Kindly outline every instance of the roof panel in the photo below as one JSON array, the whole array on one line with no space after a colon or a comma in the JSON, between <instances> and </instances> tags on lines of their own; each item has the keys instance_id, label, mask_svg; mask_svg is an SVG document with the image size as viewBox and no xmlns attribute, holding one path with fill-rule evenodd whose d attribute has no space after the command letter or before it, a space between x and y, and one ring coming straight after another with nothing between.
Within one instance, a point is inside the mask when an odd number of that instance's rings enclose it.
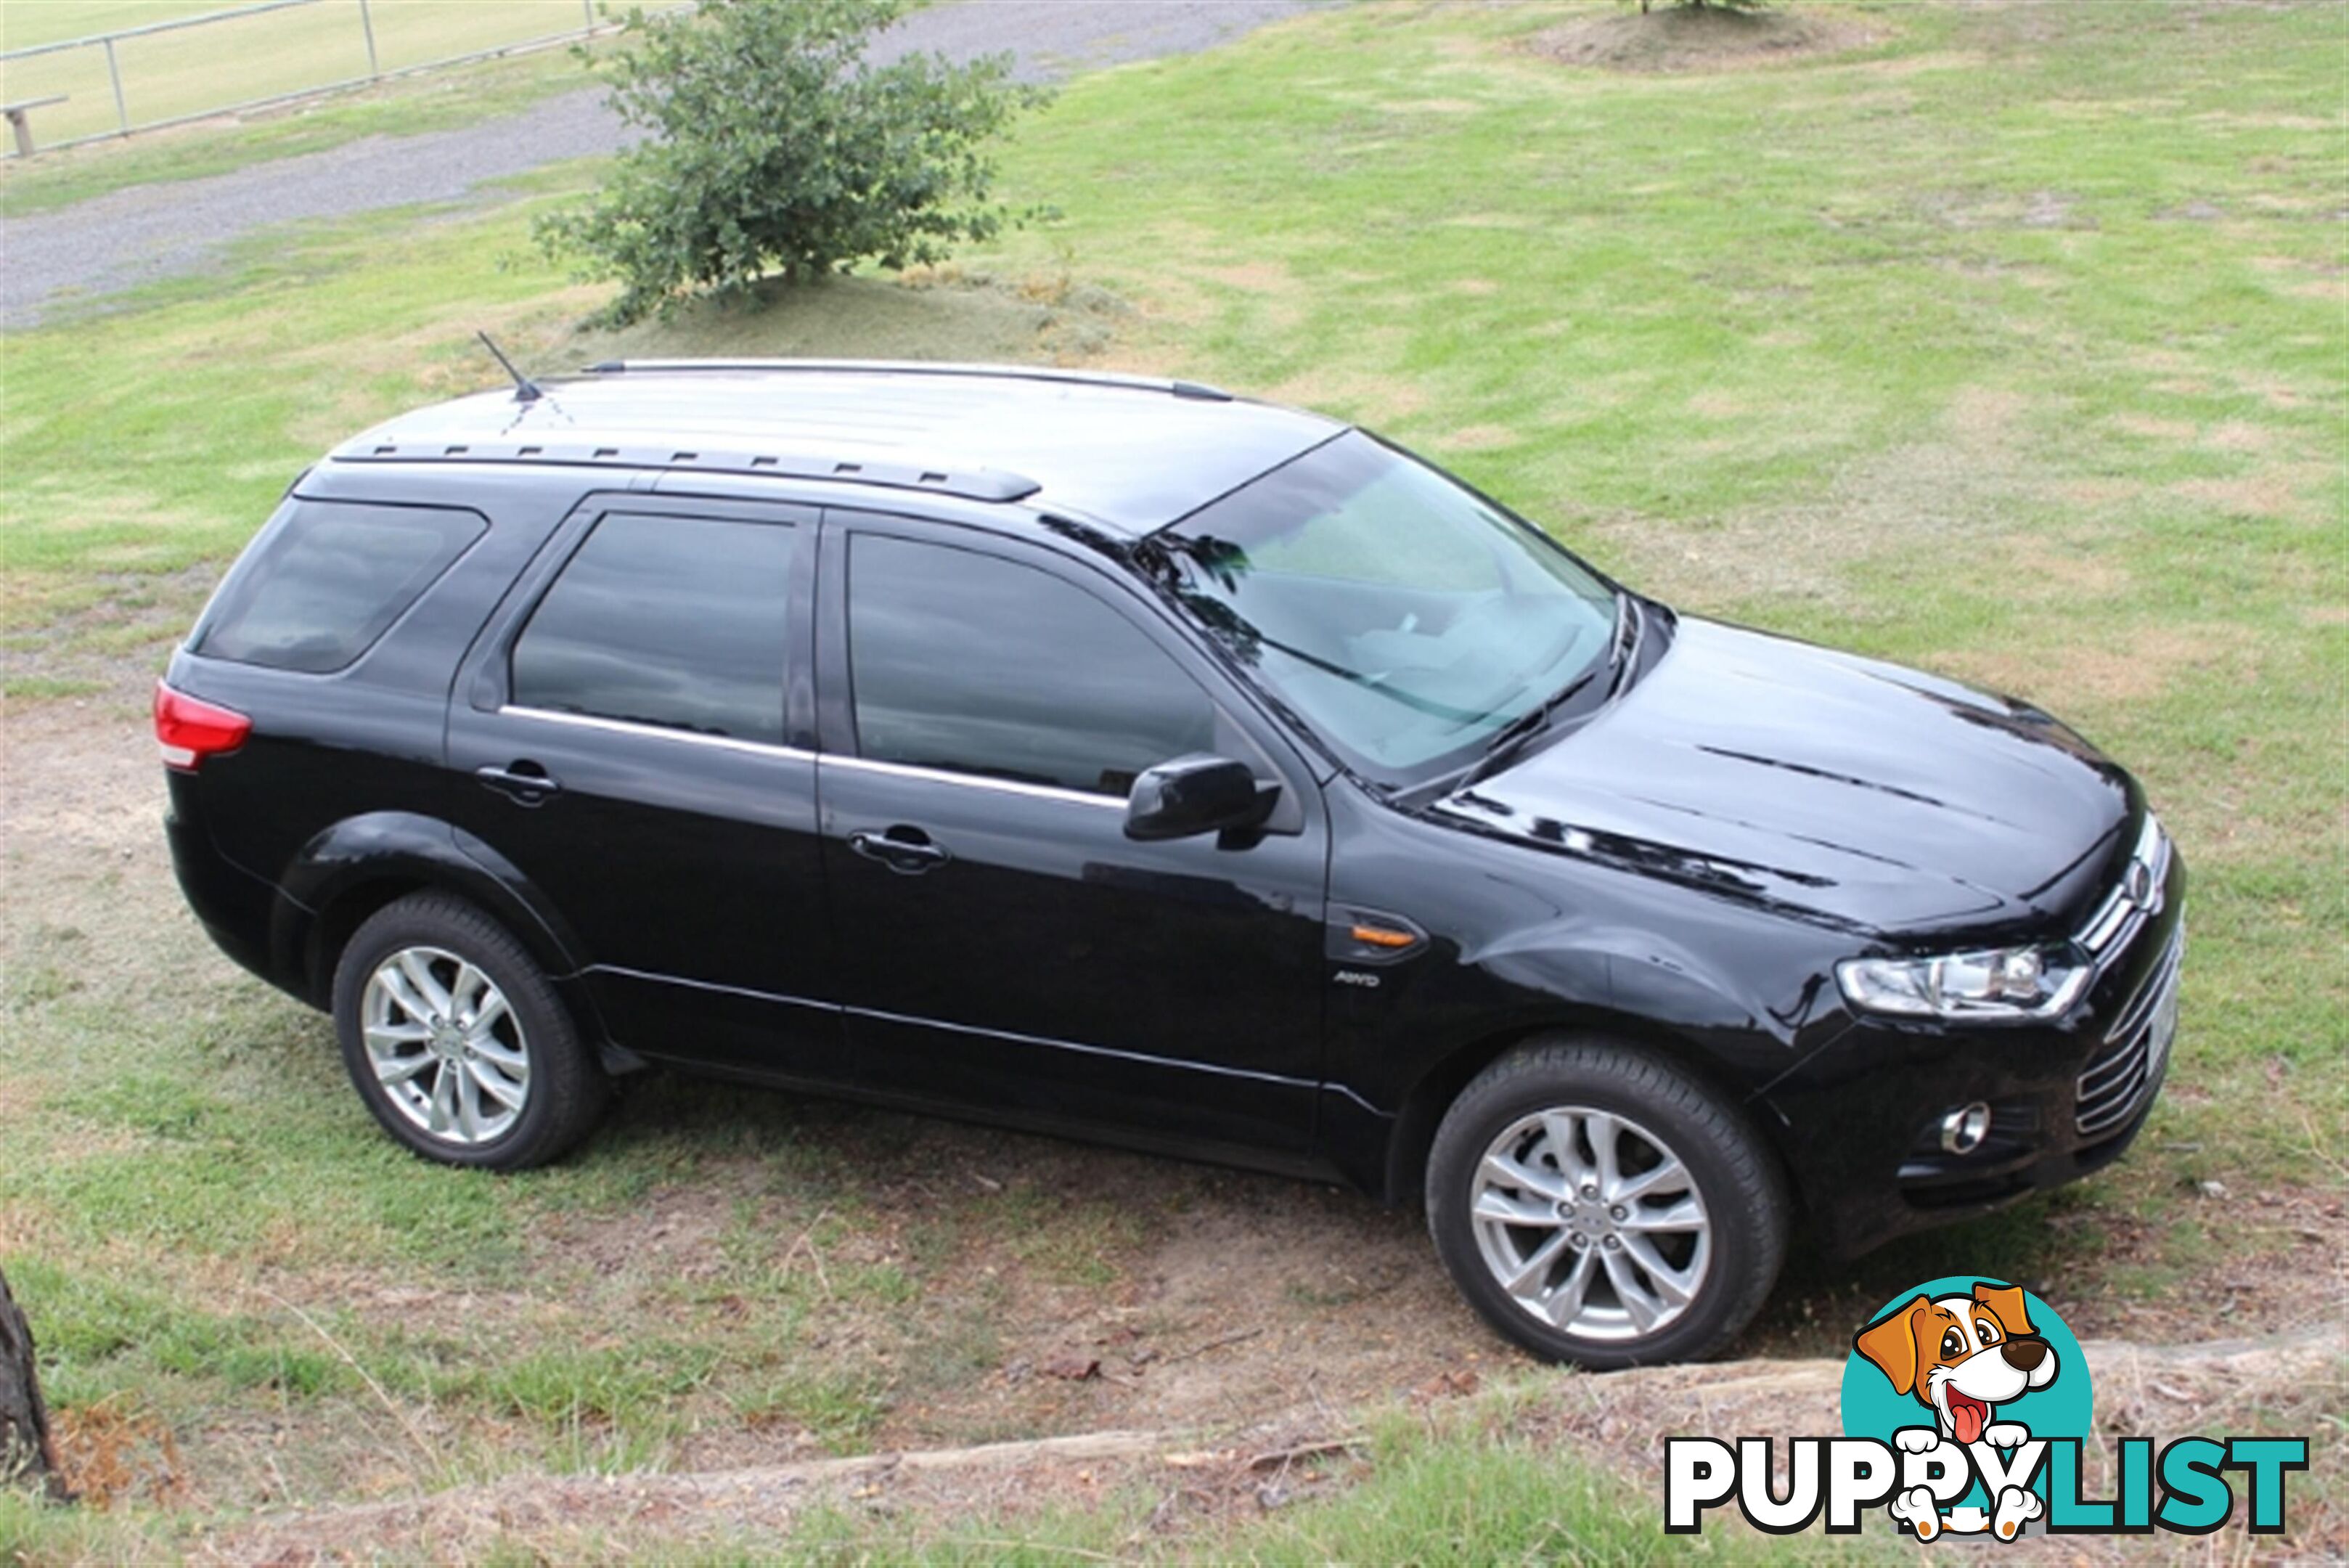
<instances>
[{"instance_id":1,"label":"roof panel","mask_svg":"<svg viewBox=\"0 0 2349 1568\"><path fill-rule=\"evenodd\" d=\"M1140 533L1172 521L1346 428L1326 417L1152 382L982 368L803 364L682 366L670 362L546 384L543 400L520 404L506 391L473 396L402 415L344 444L335 458L365 461L388 446L403 460L441 455L450 447L539 445L560 451L613 449L615 463L640 459L647 451L782 455L806 462L863 462L961 476L995 475L984 483L1009 493L1001 475L1032 480L1041 490L1027 499L1035 507L1074 511L1112 527Z\"/></svg>"}]
</instances>

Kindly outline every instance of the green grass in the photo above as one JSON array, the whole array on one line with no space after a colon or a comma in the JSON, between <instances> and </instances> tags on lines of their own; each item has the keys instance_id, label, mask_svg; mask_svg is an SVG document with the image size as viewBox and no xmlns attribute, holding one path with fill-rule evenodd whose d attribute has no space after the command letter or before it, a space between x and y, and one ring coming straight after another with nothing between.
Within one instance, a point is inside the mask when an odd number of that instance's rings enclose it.
<instances>
[{"instance_id":1,"label":"green grass","mask_svg":"<svg viewBox=\"0 0 2349 1568\"><path fill-rule=\"evenodd\" d=\"M1005 193L1067 214L911 286L864 278L608 339L572 330L599 299L529 256L527 219L590 173L551 170L488 213L397 213L254 242L223 275L171 282L87 319L0 338L0 677L12 704L109 701L156 659L290 477L330 443L404 406L496 382L470 334L486 326L542 368L622 351L1108 358L1354 415L1444 460L1625 577L1678 604L2014 690L2067 716L2139 773L2193 866L2193 944L2173 1086L2130 1159L2057 1199L1845 1267L1801 1263L1764 1326L1764 1342L1820 1352L1892 1289L1958 1267L2061 1273L2071 1298L2152 1313L2245 1257L2276 1269L2305 1245L2290 1227L2213 1227L2193 1185L2340 1194L2349 1012L2343 691L2349 689L2349 398L2340 10L1882 6L1889 39L1848 58L1691 78L1623 78L1560 67L1525 47L1547 11L1374 5L1305 17L1226 51L1077 80L1009 152ZM1114 1294L1144 1220L1011 1186L884 1238L869 1149L919 1136L811 1105L658 1085L573 1164L503 1182L431 1170L394 1153L354 1112L317 1020L230 973L169 906L77 859L76 881L12 903L0 1067L0 1258L41 1333L61 1406L133 1398L201 1454L208 1501L344 1496L369 1474L437 1486L446 1466L597 1470L671 1463L713 1434L804 1431L819 1450L927 1432L923 1401L968 1393L1003 1362L995 1265L1084 1302ZM1205 1540L1252 1560L1642 1556L1652 1503L1491 1435L1416 1448L1396 1442L1344 1493ZM834 1559L995 1556L993 1538L833 1520L792 1543ZM1040 1528L1030 1554L1177 1555L1197 1538L1128 1544L1154 1499ZM647 1217L714 1193L709 1246L679 1270ZM0 1501L0 1546L29 1531L41 1562L102 1552ZM454 1439L428 1464L367 1380ZM301 1440L266 1452L248 1434L275 1420ZM599 1236L641 1249L603 1268Z\"/></svg>"}]
</instances>

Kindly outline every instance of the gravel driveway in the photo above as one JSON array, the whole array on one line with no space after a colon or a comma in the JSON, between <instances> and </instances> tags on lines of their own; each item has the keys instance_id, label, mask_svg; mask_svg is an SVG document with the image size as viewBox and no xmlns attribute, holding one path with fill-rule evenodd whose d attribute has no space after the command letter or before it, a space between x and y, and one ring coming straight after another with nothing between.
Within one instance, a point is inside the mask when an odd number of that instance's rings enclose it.
<instances>
[{"instance_id":1,"label":"gravel driveway","mask_svg":"<svg viewBox=\"0 0 2349 1568\"><path fill-rule=\"evenodd\" d=\"M0 327L35 326L52 309L205 267L232 241L274 223L462 197L477 185L555 161L607 151L624 143L623 128L603 106L599 88L548 99L526 112L453 130L402 137L373 136L321 151L261 163L218 176L124 189L64 208L0 222ZM1009 48L1023 79L1048 80L1112 64L1202 50L1309 5L1314 0L952 0L917 11L890 30L873 52L877 60L932 48L959 60Z\"/></svg>"}]
</instances>

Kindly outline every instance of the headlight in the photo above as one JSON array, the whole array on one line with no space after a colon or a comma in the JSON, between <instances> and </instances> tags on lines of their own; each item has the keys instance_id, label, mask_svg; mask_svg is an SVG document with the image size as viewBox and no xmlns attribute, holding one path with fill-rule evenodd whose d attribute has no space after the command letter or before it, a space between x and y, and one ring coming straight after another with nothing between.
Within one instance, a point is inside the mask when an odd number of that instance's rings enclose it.
<instances>
[{"instance_id":1,"label":"headlight","mask_svg":"<svg viewBox=\"0 0 2349 1568\"><path fill-rule=\"evenodd\" d=\"M2068 947L2034 946L1968 951L1924 958L1878 958L1847 961L1837 967L1837 980L1847 1002L1858 1010L1884 1014L1988 1022L2049 1018L2068 1010L2090 982L2094 971Z\"/></svg>"}]
</instances>

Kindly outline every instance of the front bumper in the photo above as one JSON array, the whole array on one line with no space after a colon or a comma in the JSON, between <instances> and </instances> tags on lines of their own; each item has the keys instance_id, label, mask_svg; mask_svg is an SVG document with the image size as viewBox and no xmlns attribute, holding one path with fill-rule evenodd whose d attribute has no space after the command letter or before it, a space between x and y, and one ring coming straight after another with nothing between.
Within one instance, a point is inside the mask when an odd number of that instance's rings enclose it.
<instances>
[{"instance_id":1,"label":"front bumper","mask_svg":"<svg viewBox=\"0 0 2349 1568\"><path fill-rule=\"evenodd\" d=\"M1789 1127L1818 1129L1795 1158L1796 1178L1820 1244L1839 1256L1862 1252L1907 1233L1988 1213L2033 1193L2074 1181L2119 1158L2149 1116L2172 1054L2184 946L2182 862L2166 867L2161 909L2139 923L2072 1015L2044 1027L1992 1028L1863 1019L1765 1096ZM1957 1154L1943 1147L1940 1128L1948 1113L1977 1102L1991 1107L1991 1128L1980 1146Z\"/></svg>"}]
</instances>

